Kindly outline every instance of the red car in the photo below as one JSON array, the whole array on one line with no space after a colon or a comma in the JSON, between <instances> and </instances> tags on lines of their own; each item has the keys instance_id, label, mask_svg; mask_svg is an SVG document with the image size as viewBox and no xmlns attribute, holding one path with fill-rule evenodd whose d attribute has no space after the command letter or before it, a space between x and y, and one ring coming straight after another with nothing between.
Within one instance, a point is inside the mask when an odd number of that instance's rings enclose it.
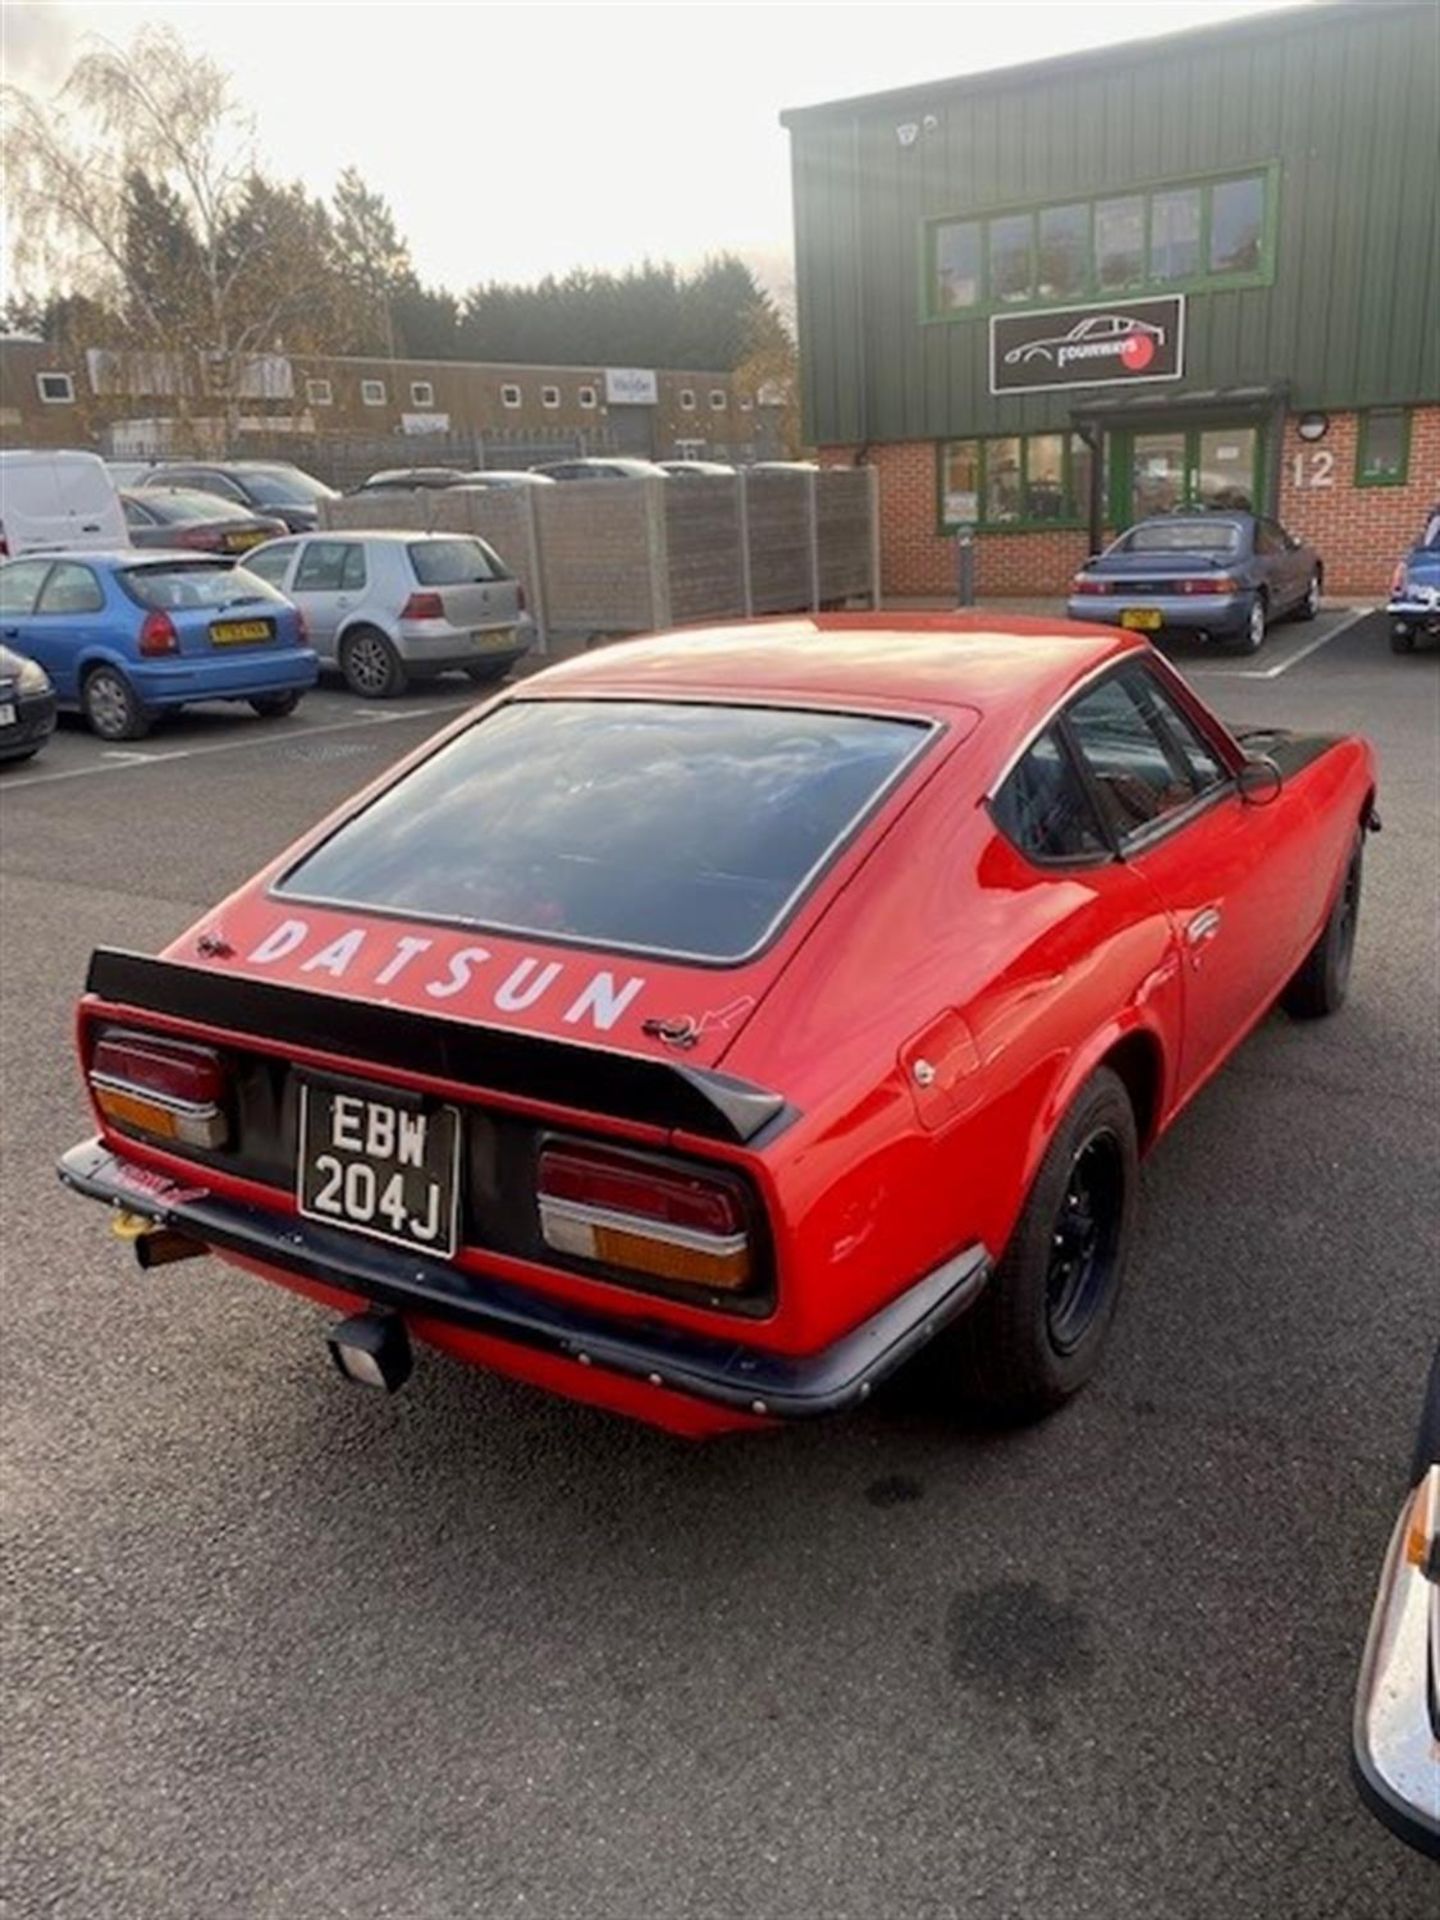
<instances>
[{"instance_id":1,"label":"red car","mask_svg":"<svg viewBox=\"0 0 1440 1920\"><path fill-rule=\"evenodd\" d=\"M1370 748L1358 738L1230 733L1142 638L1076 624L971 616L838 615L660 637L595 652L524 681L427 742L154 958L98 951L79 1010L79 1053L100 1131L62 1159L65 1184L123 1211L143 1266L208 1251L346 1315L329 1340L349 1376L393 1388L409 1372L412 1338L541 1386L695 1436L851 1406L923 1346L964 1396L1021 1419L1054 1409L1092 1373L1116 1305L1135 1223L1138 1160L1278 998L1301 1017L1330 1013L1345 995L1376 779Z\"/></svg>"}]
</instances>

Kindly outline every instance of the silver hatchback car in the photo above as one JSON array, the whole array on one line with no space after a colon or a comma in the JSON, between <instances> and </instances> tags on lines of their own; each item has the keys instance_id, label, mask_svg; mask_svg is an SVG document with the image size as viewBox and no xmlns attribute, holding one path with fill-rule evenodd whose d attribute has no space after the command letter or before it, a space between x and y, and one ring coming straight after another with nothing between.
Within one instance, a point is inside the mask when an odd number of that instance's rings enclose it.
<instances>
[{"instance_id":1,"label":"silver hatchback car","mask_svg":"<svg viewBox=\"0 0 1440 1920\"><path fill-rule=\"evenodd\" d=\"M499 679L533 642L533 623L525 610L523 588L485 541L468 534L333 531L269 541L246 554L246 566L288 596L303 613L311 644L324 664L337 667L352 690L366 699L395 696L412 681L459 669L480 685Z\"/></svg>"}]
</instances>

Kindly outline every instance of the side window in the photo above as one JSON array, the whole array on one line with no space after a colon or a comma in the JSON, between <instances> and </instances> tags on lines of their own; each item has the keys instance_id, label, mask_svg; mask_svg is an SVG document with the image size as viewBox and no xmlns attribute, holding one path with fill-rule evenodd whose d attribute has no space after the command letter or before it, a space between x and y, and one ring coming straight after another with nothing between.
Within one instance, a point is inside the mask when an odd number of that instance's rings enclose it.
<instances>
[{"instance_id":1,"label":"side window","mask_svg":"<svg viewBox=\"0 0 1440 1920\"><path fill-rule=\"evenodd\" d=\"M1024 854L1038 862L1106 859L1111 852L1086 788L1057 730L1051 727L1036 740L1017 763L994 798L993 815L1001 831Z\"/></svg>"},{"instance_id":2,"label":"side window","mask_svg":"<svg viewBox=\"0 0 1440 1920\"><path fill-rule=\"evenodd\" d=\"M346 591L359 591L365 587L367 580L366 554L363 544L357 542L346 547L340 577L340 587Z\"/></svg>"},{"instance_id":3,"label":"side window","mask_svg":"<svg viewBox=\"0 0 1440 1920\"><path fill-rule=\"evenodd\" d=\"M294 583L296 591L337 591L341 585L347 547L343 542L316 540L307 543L301 559Z\"/></svg>"},{"instance_id":4,"label":"side window","mask_svg":"<svg viewBox=\"0 0 1440 1920\"><path fill-rule=\"evenodd\" d=\"M128 526L150 527L157 524L155 515L145 506L132 496L122 496L122 509Z\"/></svg>"},{"instance_id":5,"label":"side window","mask_svg":"<svg viewBox=\"0 0 1440 1920\"><path fill-rule=\"evenodd\" d=\"M242 489L226 475L214 472L199 472L185 475L182 481L178 479L172 483L192 487L235 502L244 503L247 499Z\"/></svg>"},{"instance_id":6,"label":"side window","mask_svg":"<svg viewBox=\"0 0 1440 1920\"><path fill-rule=\"evenodd\" d=\"M72 615L97 612L104 608L104 595L99 582L91 568L70 562L57 562L45 584L36 609L38 613Z\"/></svg>"},{"instance_id":7,"label":"side window","mask_svg":"<svg viewBox=\"0 0 1440 1920\"><path fill-rule=\"evenodd\" d=\"M51 566L51 560L47 559L19 561L0 569L0 614L9 617L25 616L33 612L40 587Z\"/></svg>"},{"instance_id":8,"label":"side window","mask_svg":"<svg viewBox=\"0 0 1440 1920\"><path fill-rule=\"evenodd\" d=\"M1147 671L1129 666L1083 693L1067 711L1073 737L1098 787L1110 826L1123 839L1188 806L1200 793L1224 779L1224 768Z\"/></svg>"},{"instance_id":9,"label":"side window","mask_svg":"<svg viewBox=\"0 0 1440 1920\"><path fill-rule=\"evenodd\" d=\"M295 542L281 542L247 554L243 563L246 570L255 574L274 587L280 588L295 550Z\"/></svg>"}]
</instances>

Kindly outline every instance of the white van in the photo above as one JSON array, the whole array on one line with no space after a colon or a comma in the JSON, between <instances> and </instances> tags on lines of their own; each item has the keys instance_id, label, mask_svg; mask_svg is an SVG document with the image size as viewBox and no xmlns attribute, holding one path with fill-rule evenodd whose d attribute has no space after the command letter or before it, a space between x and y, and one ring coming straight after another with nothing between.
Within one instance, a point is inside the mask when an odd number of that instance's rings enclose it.
<instances>
[{"instance_id":1,"label":"white van","mask_svg":"<svg viewBox=\"0 0 1440 1920\"><path fill-rule=\"evenodd\" d=\"M84 451L0 450L0 558L38 550L109 549L131 545L120 498L108 469L97 455Z\"/></svg>"}]
</instances>

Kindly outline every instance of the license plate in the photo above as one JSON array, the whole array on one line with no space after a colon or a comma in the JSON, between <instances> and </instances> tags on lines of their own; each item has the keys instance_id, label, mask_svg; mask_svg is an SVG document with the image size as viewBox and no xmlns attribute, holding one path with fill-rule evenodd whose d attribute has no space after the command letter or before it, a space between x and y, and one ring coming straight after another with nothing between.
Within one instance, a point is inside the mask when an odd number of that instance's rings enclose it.
<instances>
[{"instance_id":1,"label":"license plate","mask_svg":"<svg viewBox=\"0 0 1440 1920\"><path fill-rule=\"evenodd\" d=\"M503 649L513 644L514 629L497 629L473 630L470 637L477 649L490 651Z\"/></svg>"},{"instance_id":2,"label":"license plate","mask_svg":"<svg viewBox=\"0 0 1440 1920\"><path fill-rule=\"evenodd\" d=\"M0 726L10 726L16 724L17 718L17 709L12 703L2 703L0 707Z\"/></svg>"},{"instance_id":3,"label":"license plate","mask_svg":"<svg viewBox=\"0 0 1440 1920\"><path fill-rule=\"evenodd\" d=\"M297 1173L298 1210L306 1217L355 1230L432 1255L448 1257L455 1251L459 1186L460 1116L455 1107L409 1104L377 1090L337 1087L301 1079L300 1088L300 1144Z\"/></svg>"},{"instance_id":4,"label":"license plate","mask_svg":"<svg viewBox=\"0 0 1440 1920\"><path fill-rule=\"evenodd\" d=\"M234 532L227 535L225 542L227 549L233 551L244 551L263 541L265 536L262 532L251 530Z\"/></svg>"},{"instance_id":5,"label":"license plate","mask_svg":"<svg viewBox=\"0 0 1440 1920\"><path fill-rule=\"evenodd\" d=\"M211 626L211 636L213 643L219 645L234 644L269 640L272 636L272 627L270 622L262 620L216 622Z\"/></svg>"},{"instance_id":6,"label":"license plate","mask_svg":"<svg viewBox=\"0 0 1440 1920\"><path fill-rule=\"evenodd\" d=\"M1120 623L1122 627L1133 630L1152 631L1160 629L1164 623L1160 611L1149 609L1127 609L1121 612Z\"/></svg>"}]
</instances>

